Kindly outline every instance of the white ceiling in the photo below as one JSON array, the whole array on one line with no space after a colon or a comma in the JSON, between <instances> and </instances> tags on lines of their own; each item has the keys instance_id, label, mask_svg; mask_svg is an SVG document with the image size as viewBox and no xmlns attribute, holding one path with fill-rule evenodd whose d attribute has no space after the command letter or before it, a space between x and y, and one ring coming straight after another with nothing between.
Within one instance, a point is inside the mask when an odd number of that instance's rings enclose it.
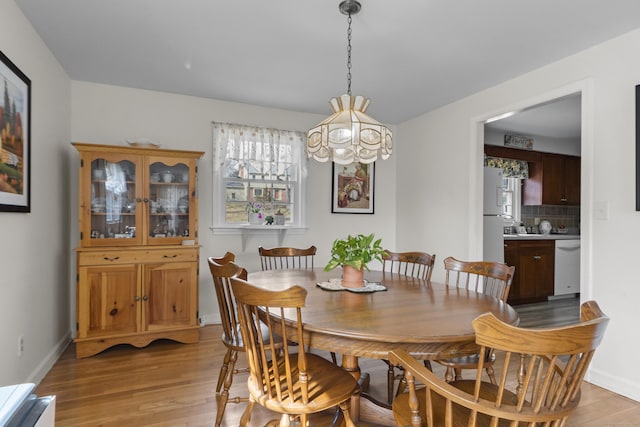
<instances>
[{"instance_id":1,"label":"white ceiling","mask_svg":"<svg viewBox=\"0 0 640 427\"><path fill-rule=\"evenodd\" d=\"M528 136L542 136L552 138L558 138L570 140L579 140L581 136L581 94L575 94L519 111L515 115L485 124L488 129L510 132Z\"/></svg>"},{"instance_id":2,"label":"white ceiling","mask_svg":"<svg viewBox=\"0 0 640 427\"><path fill-rule=\"evenodd\" d=\"M329 98L346 93L346 42L347 17L339 13L337 0L15 0L72 79L197 96L311 113L330 114ZM614 37L640 27L640 0L361 0L363 10L352 18L352 93L372 98L369 114L382 122L396 124Z\"/></svg>"}]
</instances>

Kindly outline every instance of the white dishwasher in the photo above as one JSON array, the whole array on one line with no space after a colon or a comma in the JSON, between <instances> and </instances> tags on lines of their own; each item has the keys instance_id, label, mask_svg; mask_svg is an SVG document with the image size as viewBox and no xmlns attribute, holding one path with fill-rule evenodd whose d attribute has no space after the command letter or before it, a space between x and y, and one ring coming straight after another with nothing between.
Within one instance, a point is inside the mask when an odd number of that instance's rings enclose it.
<instances>
[{"instance_id":1,"label":"white dishwasher","mask_svg":"<svg viewBox=\"0 0 640 427\"><path fill-rule=\"evenodd\" d=\"M565 240L559 239L555 241L555 256L554 295L557 296L580 293L580 239L567 239Z\"/></svg>"}]
</instances>

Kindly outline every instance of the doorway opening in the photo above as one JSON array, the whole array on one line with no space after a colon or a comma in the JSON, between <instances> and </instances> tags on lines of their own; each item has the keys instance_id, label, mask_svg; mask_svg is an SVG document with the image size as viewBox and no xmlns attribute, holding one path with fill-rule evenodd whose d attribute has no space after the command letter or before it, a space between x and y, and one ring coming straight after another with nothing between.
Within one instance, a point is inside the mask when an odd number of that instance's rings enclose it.
<instances>
[{"instance_id":1,"label":"doorway opening","mask_svg":"<svg viewBox=\"0 0 640 427\"><path fill-rule=\"evenodd\" d=\"M579 251L581 228L581 190L582 122L582 92L577 92L524 108L486 121L484 125L484 145L502 148L486 150L494 152L519 150L516 157L523 159L539 158L548 160L544 167L547 177L542 177L543 161L529 161L529 173L533 175L526 178L520 177L521 186L511 184L506 194L515 193L514 200L521 199L520 209L512 209L519 214L505 219L503 236L482 234L486 247L488 240L501 239L504 247L509 246L510 253L508 257L505 248L505 262L511 265L516 262L516 270L524 271L533 265L526 257L535 257L536 261L545 260L547 269L565 268L562 272L538 277L534 280L514 280L513 304L569 298L579 299L580 285L580 257L575 258L578 265L569 268L577 274L566 279L566 266L557 266L555 262L557 249L548 249L546 255L523 251L518 253L519 241L550 240L549 245L553 246L556 241L571 237L577 241ZM562 181L563 186L569 181L565 176L566 171L573 172L573 181L577 180L577 188L572 189L575 196L568 198L548 196L555 189L549 187ZM553 235L540 237L539 224L550 221ZM556 169L564 175L550 179L552 162L561 162ZM538 199L530 196L536 192ZM572 282L568 288L564 282Z\"/></svg>"}]
</instances>

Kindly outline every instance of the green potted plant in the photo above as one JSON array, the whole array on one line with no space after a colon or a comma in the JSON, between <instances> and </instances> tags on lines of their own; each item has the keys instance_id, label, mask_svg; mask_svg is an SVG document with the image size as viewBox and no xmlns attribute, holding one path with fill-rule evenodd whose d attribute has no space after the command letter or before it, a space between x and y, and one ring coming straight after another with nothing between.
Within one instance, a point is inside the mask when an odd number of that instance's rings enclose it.
<instances>
[{"instance_id":1,"label":"green potted plant","mask_svg":"<svg viewBox=\"0 0 640 427\"><path fill-rule=\"evenodd\" d=\"M370 270L367 265L370 261L375 260L382 261L382 256L385 252L381 244L381 239L374 240L375 238L374 234L366 235L361 234L353 236L349 235L346 239L337 239L333 242L331 250L331 258L325 267L325 271L330 271L342 265L343 271L342 284L346 287L362 287L364 284L364 269Z\"/></svg>"}]
</instances>

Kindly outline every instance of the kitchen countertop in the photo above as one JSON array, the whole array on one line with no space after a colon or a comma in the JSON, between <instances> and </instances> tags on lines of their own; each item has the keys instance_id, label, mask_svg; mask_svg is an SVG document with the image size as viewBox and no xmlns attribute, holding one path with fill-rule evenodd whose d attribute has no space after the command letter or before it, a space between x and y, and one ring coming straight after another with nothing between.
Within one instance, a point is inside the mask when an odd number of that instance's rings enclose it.
<instances>
[{"instance_id":1,"label":"kitchen countertop","mask_svg":"<svg viewBox=\"0 0 640 427\"><path fill-rule=\"evenodd\" d=\"M503 234L504 240L580 240L580 235L570 234L549 234L545 235L541 234Z\"/></svg>"}]
</instances>

